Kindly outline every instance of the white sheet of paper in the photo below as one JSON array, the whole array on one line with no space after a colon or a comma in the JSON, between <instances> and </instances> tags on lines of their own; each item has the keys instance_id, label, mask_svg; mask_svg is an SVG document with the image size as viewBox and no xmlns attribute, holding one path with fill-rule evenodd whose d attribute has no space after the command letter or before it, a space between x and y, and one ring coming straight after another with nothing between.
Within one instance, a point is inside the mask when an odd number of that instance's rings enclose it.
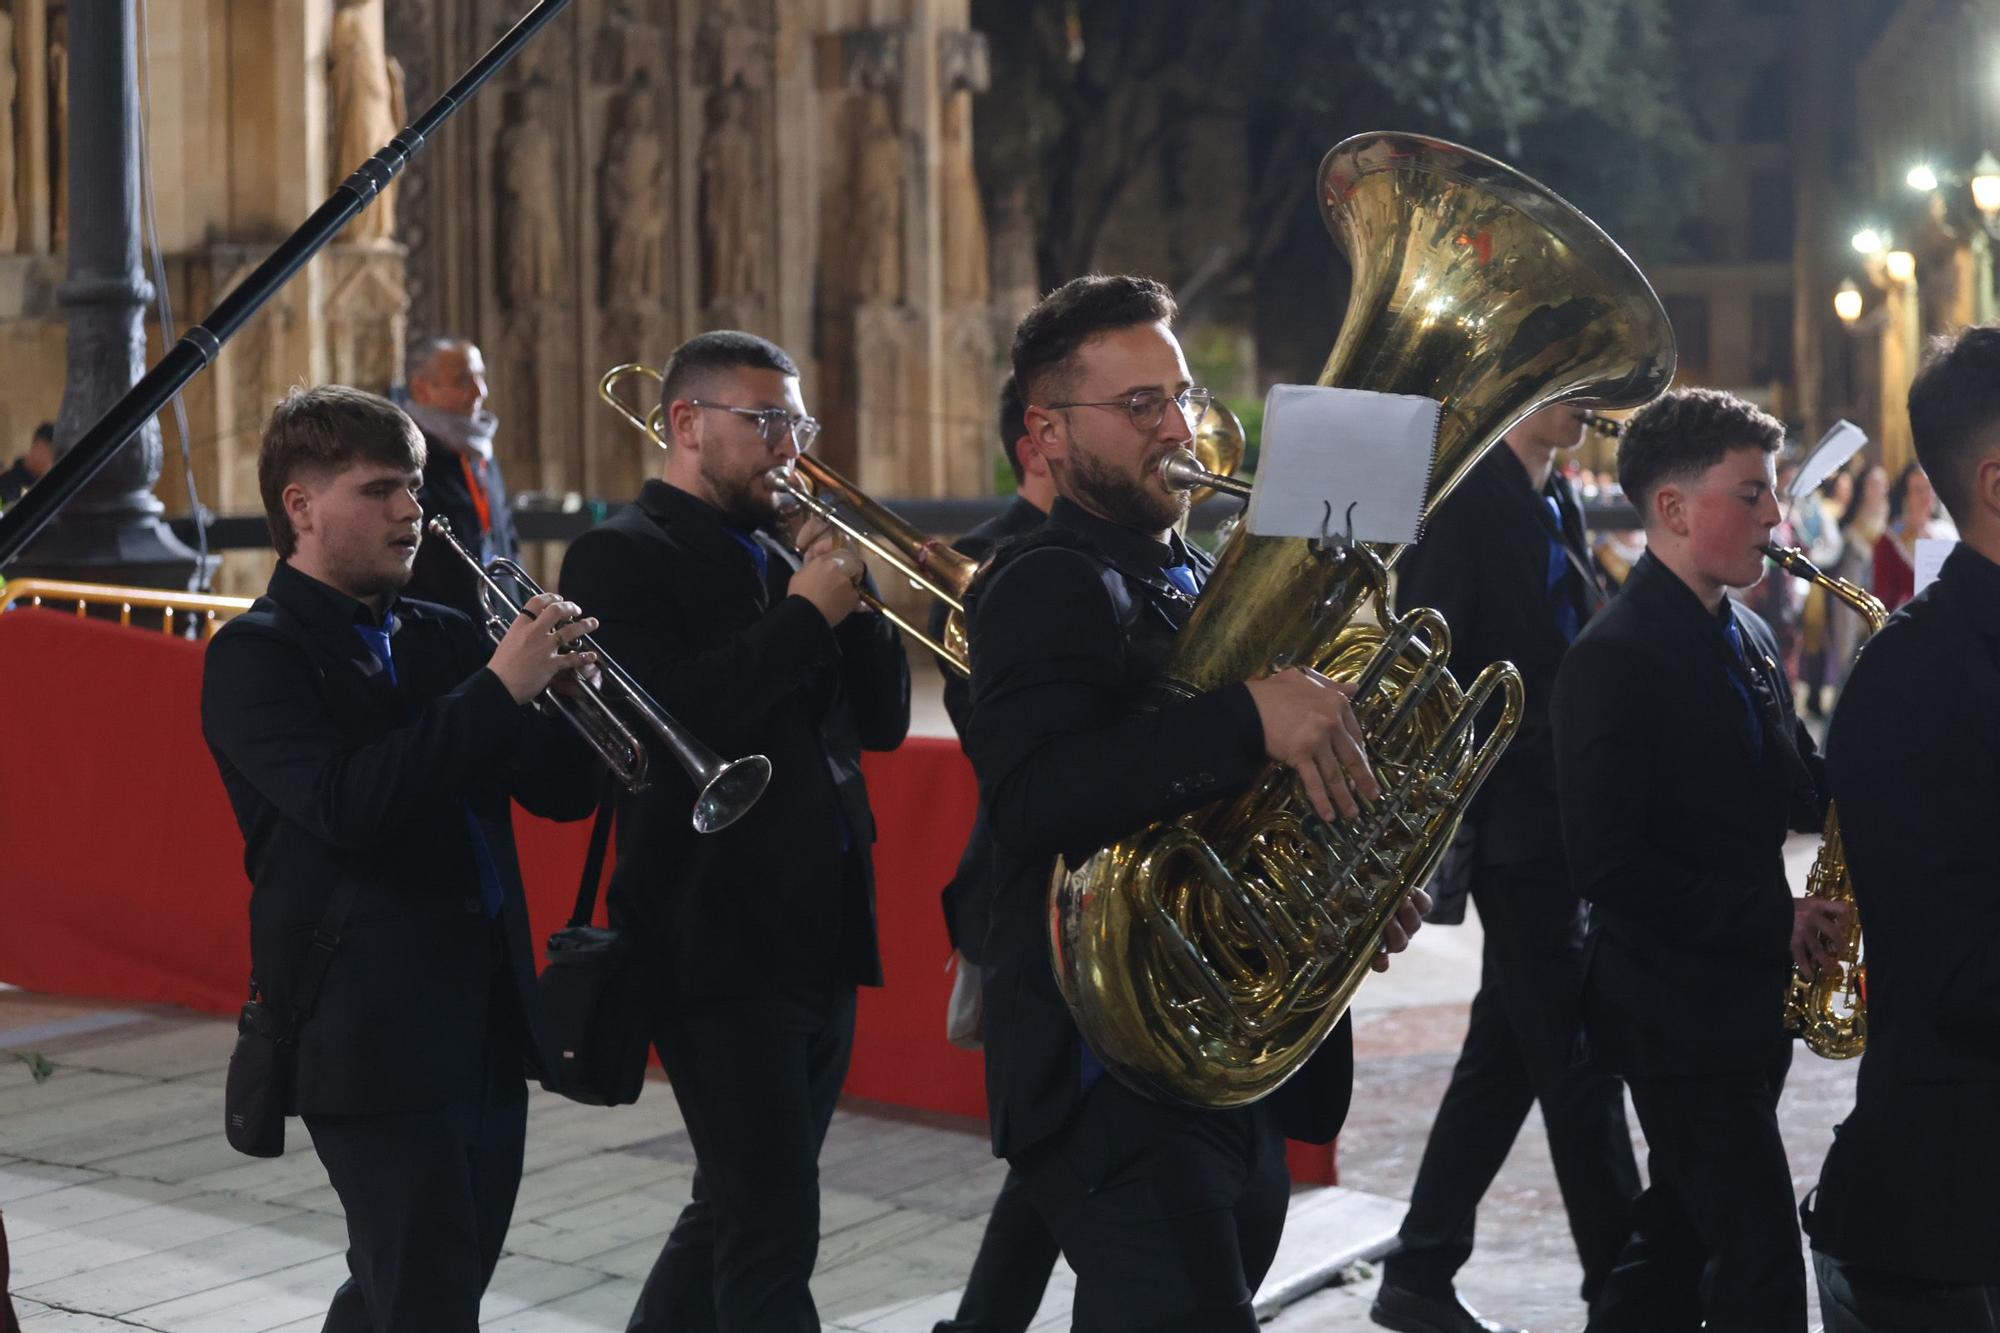
<instances>
[{"instance_id":1,"label":"white sheet of paper","mask_svg":"<svg viewBox=\"0 0 2000 1333\"><path fill-rule=\"evenodd\" d=\"M1790 498L1796 500L1815 490L1849 461L1867 444L1868 438L1861 428L1843 419L1835 423L1805 457L1789 491Z\"/></svg>"},{"instance_id":2,"label":"white sheet of paper","mask_svg":"<svg viewBox=\"0 0 2000 1333\"><path fill-rule=\"evenodd\" d=\"M1413 542L1419 533L1442 405L1430 398L1303 385L1273 385L1267 398L1255 483L1244 520L1255 535L1317 538L1328 532L1345 535L1352 504L1352 533L1357 540L1388 543Z\"/></svg>"},{"instance_id":3,"label":"white sheet of paper","mask_svg":"<svg viewBox=\"0 0 2000 1333\"><path fill-rule=\"evenodd\" d=\"M1916 542L1914 565L1914 595L1922 593L1927 586L1937 578L1942 565L1958 544L1957 538L1921 538Z\"/></svg>"}]
</instances>

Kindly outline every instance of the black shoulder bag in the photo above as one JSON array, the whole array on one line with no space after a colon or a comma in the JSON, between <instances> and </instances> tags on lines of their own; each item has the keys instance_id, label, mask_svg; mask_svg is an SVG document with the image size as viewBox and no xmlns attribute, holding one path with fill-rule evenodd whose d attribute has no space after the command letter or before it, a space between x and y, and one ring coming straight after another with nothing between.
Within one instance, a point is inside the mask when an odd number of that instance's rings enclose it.
<instances>
[{"instance_id":1,"label":"black shoulder bag","mask_svg":"<svg viewBox=\"0 0 2000 1333\"><path fill-rule=\"evenodd\" d=\"M585 1105L616 1106L636 1102L643 1087L650 1037L650 1008L642 964L628 938L615 928L592 925L604 857L613 821L616 784L609 781L600 803L572 916L567 925L549 936L539 990L552 1065L542 1078L544 1088Z\"/></svg>"},{"instance_id":2,"label":"black shoulder bag","mask_svg":"<svg viewBox=\"0 0 2000 1333\"><path fill-rule=\"evenodd\" d=\"M253 971L249 998L241 1010L237 1040L228 1065L225 1093L225 1132L228 1143L239 1152L256 1157L278 1157L284 1152L285 1120L292 1110L298 1031L311 1014L340 941L340 935L357 890L351 881L336 890L315 933L300 974L292 1010L288 1015L265 1001Z\"/></svg>"}]
</instances>

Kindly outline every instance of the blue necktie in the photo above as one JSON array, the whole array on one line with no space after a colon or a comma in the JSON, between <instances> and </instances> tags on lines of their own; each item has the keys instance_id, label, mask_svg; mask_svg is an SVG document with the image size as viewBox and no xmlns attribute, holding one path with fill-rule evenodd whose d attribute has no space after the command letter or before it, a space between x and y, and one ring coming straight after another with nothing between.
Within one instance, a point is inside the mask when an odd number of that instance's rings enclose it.
<instances>
[{"instance_id":1,"label":"blue necktie","mask_svg":"<svg viewBox=\"0 0 2000 1333\"><path fill-rule=\"evenodd\" d=\"M755 563L760 587L767 586L769 556L767 550L749 534L725 523L722 530L745 549Z\"/></svg>"},{"instance_id":2,"label":"blue necktie","mask_svg":"<svg viewBox=\"0 0 2000 1333\"><path fill-rule=\"evenodd\" d=\"M463 803L462 808L473 850L485 913L489 918L497 916L502 906L503 890L498 870L477 818L469 803ZM381 626L357 622L355 628L372 654L386 670L392 686L398 683L391 647L391 636L396 627L395 616L390 612Z\"/></svg>"},{"instance_id":3,"label":"blue necktie","mask_svg":"<svg viewBox=\"0 0 2000 1333\"><path fill-rule=\"evenodd\" d=\"M1742 702L1749 721L1753 752L1761 759L1763 744L1763 731L1758 707L1743 674L1733 670L1729 672L1729 680ZM1748 660L1740 629L1732 614L1724 623L1724 633L1739 660L1748 671Z\"/></svg>"},{"instance_id":4,"label":"blue necktie","mask_svg":"<svg viewBox=\"0 0 2000 1333\"><path fill-rule=\"evenodd\" d=\"M1165 568L1164 572L1166 576L1177 588L1191 597L1197 596L1199 591L1191 567L1185 564L1180 564Z\"/></svg>"},{"instance_id":5,"label":"blue necktie","mask_svg":"<svg viewBox=\"0 0 2000 1333\"><path fill-rule=\"evenodd\" d=\"M1544 500L1555 527L1549 538L1547 593L1558 628L1566 642L1573 641L1581 627L1581 619L1574 599L1567 594L1565 583L1570 570L1570 561L1561 537L1562 521L1560 505L1554 496L1544 495Z\"/></svg>"}]
</instances>

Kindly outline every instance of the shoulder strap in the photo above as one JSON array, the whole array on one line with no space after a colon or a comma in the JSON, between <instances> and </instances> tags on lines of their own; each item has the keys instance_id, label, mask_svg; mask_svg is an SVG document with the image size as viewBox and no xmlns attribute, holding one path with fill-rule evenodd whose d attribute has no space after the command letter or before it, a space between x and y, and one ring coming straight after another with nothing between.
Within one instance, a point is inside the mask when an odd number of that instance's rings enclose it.
<instances>
[{"instance_id":1,"label":"shoulder strap","mask_svg":"<svg viewBox=\"0 0 2000 1333\"><path fill-rule=\"evenodd\" d=\"M589 925L594 915L596 902L608 840L614 822L617 782L608 772L594 822L586 859L573 910L568 925L573 928Z\"/></svg>"}]
</instances>

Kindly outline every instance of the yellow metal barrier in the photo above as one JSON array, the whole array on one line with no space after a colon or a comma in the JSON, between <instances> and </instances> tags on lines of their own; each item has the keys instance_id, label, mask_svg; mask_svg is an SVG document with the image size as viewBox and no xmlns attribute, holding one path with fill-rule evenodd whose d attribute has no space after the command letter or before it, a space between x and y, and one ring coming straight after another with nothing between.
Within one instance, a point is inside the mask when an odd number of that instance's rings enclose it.
<instances>
[{"instance_id":1,"label":"yellow metal barrier","mask_svg":"<svg viewBox=\"0 0 2000 1333\"><path fill-rule=\"evenodd\" d=\"M201 638L211 637L225 620L249 608L252 599L185 592L33 578L21 578L0 583L0 611L39 606L49 609L72 608L76 617L90 617L92 607L117 607L120 625L133 625L134 612L159 612L161 632L182 634L182 617L193 617L201 629Z\"/></svg>"}]
</instances>

